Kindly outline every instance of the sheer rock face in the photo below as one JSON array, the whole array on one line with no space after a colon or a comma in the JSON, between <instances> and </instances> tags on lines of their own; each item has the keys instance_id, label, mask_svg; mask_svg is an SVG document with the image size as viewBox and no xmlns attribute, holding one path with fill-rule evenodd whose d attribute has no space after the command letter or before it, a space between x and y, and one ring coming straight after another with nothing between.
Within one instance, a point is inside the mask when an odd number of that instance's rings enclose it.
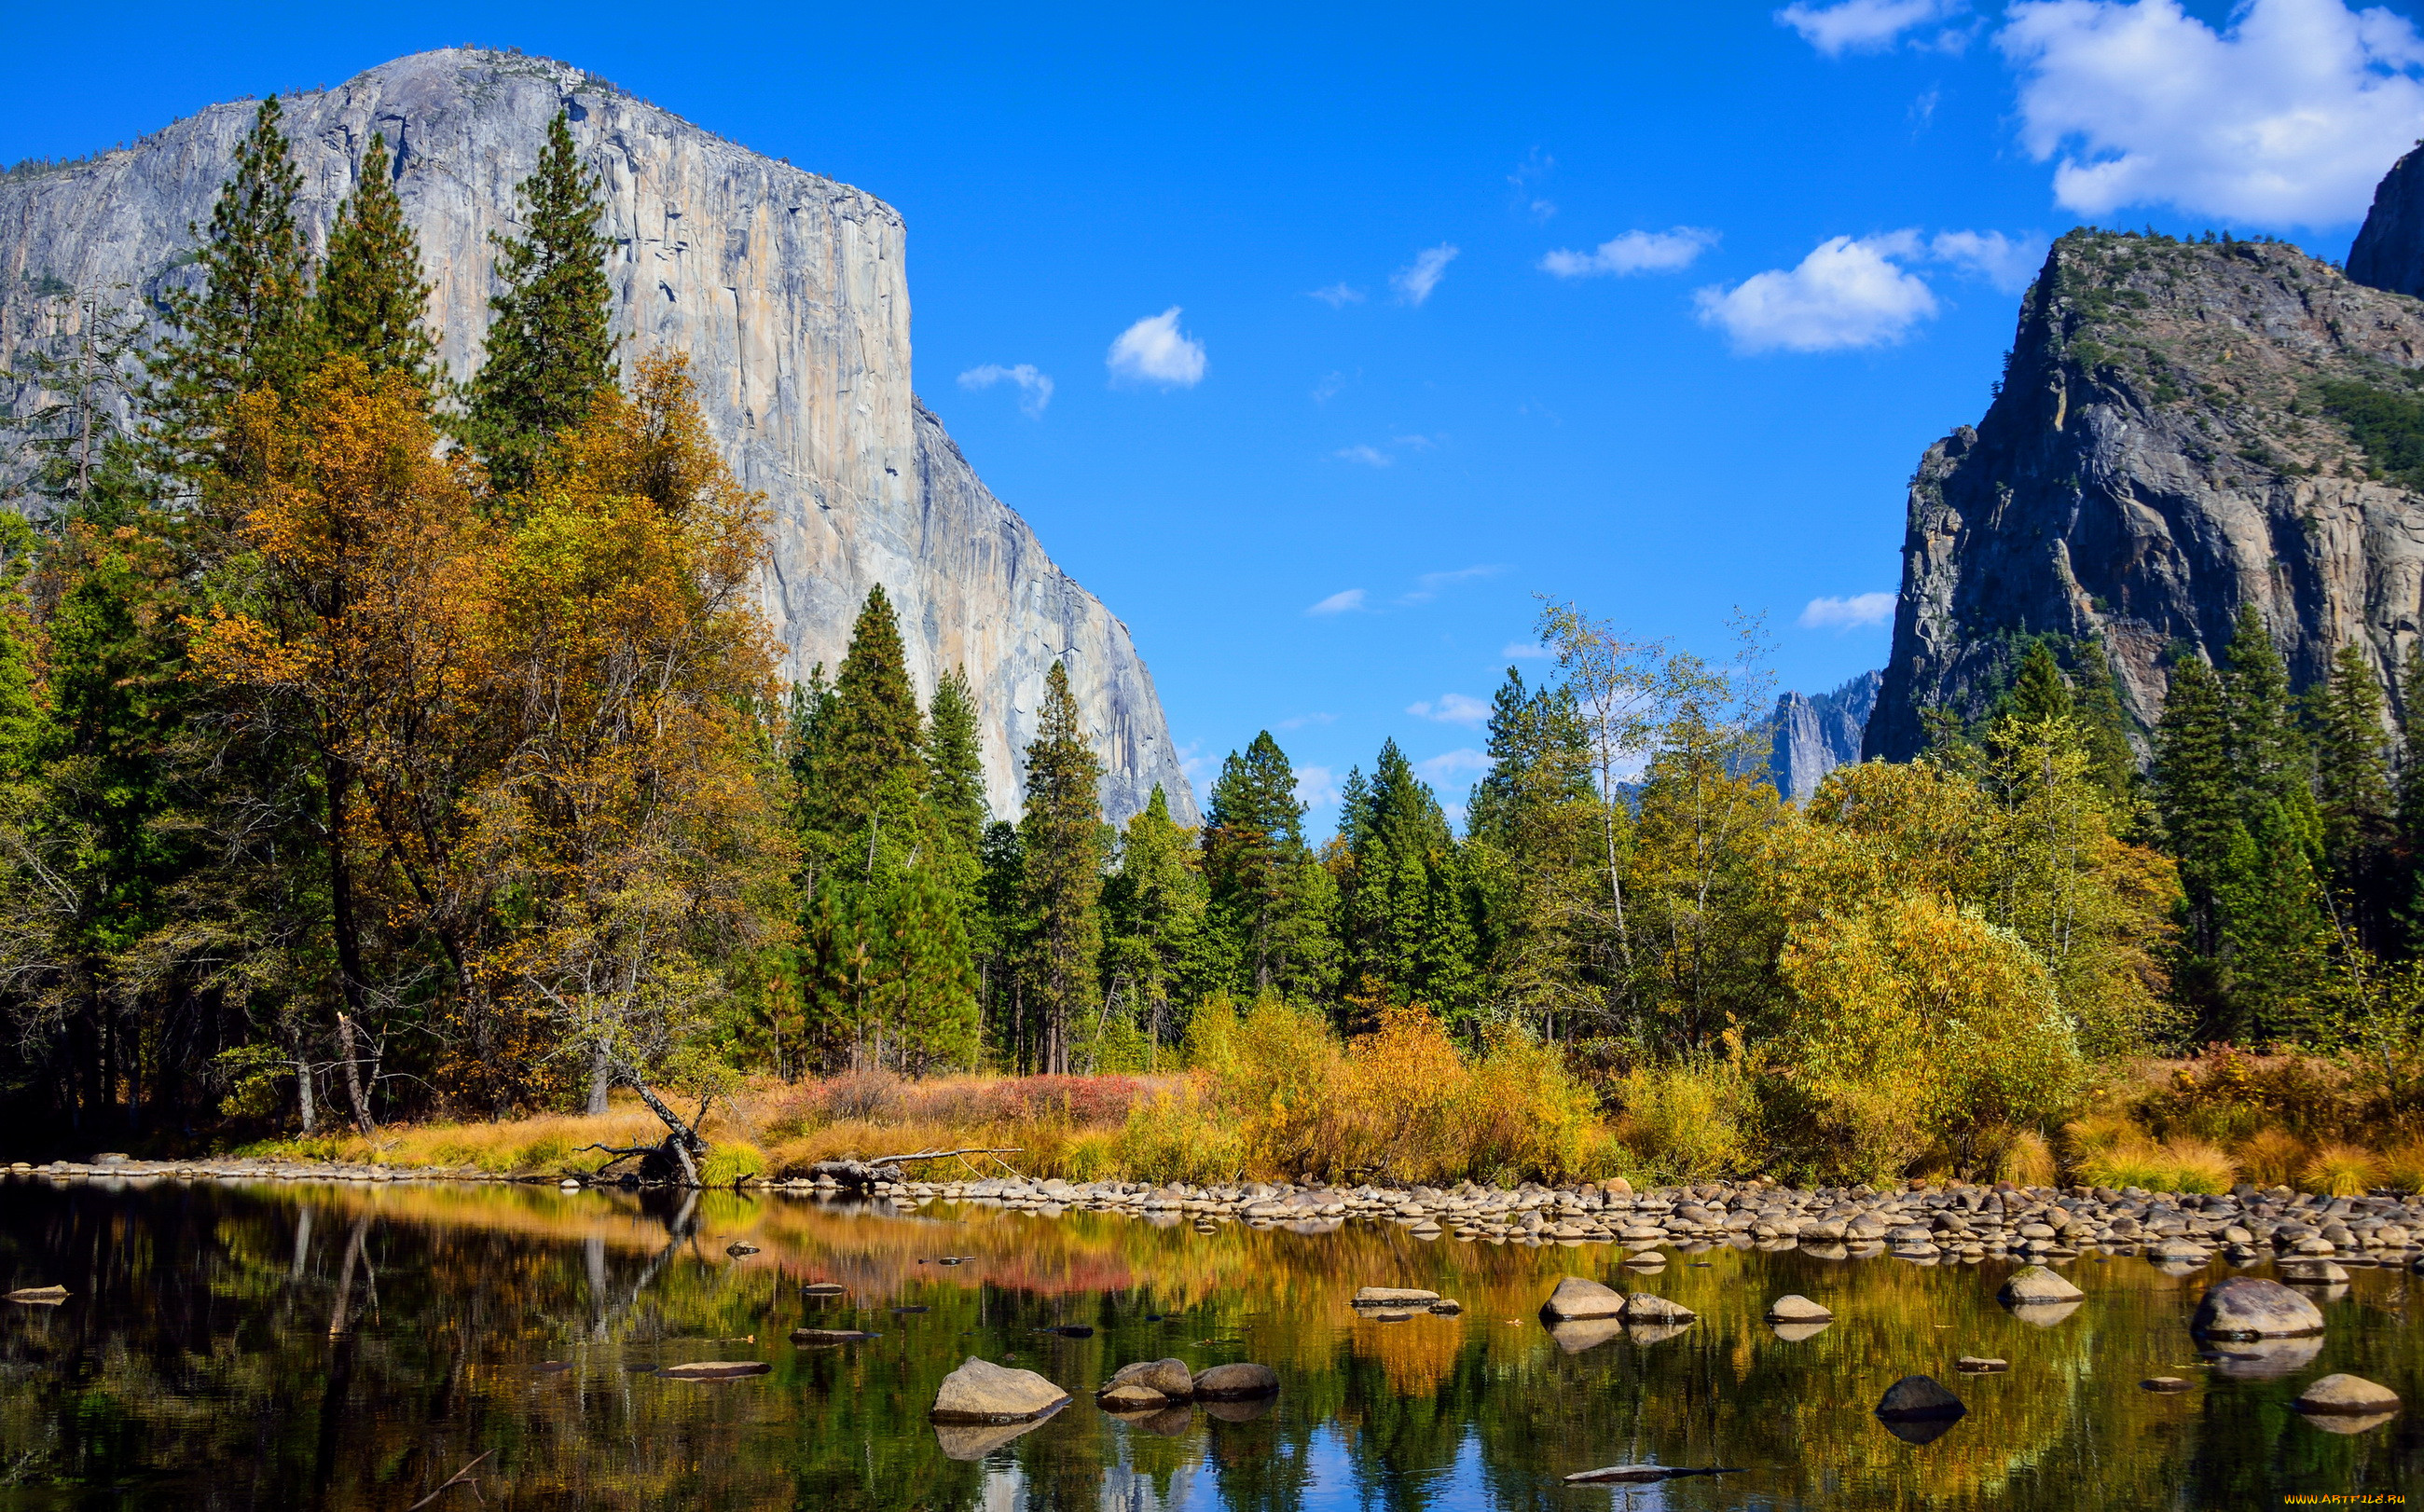
<instances>
[{"instance_id":1,"label":"sheer rock face","mask_svg":"<svg viewBox=\"0 0 2424 1512\"><path fill-rule=\"evenodd\" d=\"M1832 692L1810 695L1791 692L1780 696L1771 722L1774 733L1770 765L1770 777L1781 796L1795 803L1807 802L1825 776L1836 767L1859 761L1864 731L1875 703L1882 674L1874 670L1858 675Z\"/></svg>"},{"instance_id":2,"label":"sheer rock face","mask_svg":"<svg viewBox=\"0 0 2424 1512\"><path fill-rule=\"evenodd\" d=\"M2348 277L2357 283L2413 296L2424 296L2424 145L2404 155L2382 180L2368 215L2352 246L2347 263Z\"/></svg>"},{"instance_id":3,"label":"sheer rock face","mask_svg":"<svg viewBox=\"0 0 2424 1512\"><path fill-rule=\"evenodd\" d=\"M564 64L496 53L452 49L400 58L327 91L286 98L286 128L304 183L303 215L317 239L352 184L373 132L390 142L399 193L421 242L443 357L458 378L477 368L492 291L490 233L515 231L516 185L533 169L550 118L565 108L584 160L602 180L617 328L628 358L662 345L690 353L710 422L740 477L767 493L775 517L763 606L788 650L787 676L837 666L867 590L881 582L896 604L913 678L923 696L952 665L965 665L983 712L985 777L996 814L1014 817L1022 791L1020 753L1030 737L1050 662L1063 659L1107 770L1102 798L1115 822L1140 809L1157 782L1181 823L1195 823L1195 809L1149 675L1121 621L1048 559L1029 527L988 491L912 388L903 221L875 197L751 152ZM219 104L88 164L0 184L0 373L30 343L66 350L78 330L72 293L113 289L151 303L194 276L187 259L256 106ZM35 395L0 378L0 406L24 406Z\"/></svg>"},{"instance_id":4,"label":"sheer rock face","mask_svg":"<svg viewBox=\"0 0 2424 1512\"><path fill-rule=\"evenodd\" d=\"M2383 479L2344 425L2321 411L2320 385L2345 379L2407 391L2406 373L2424 366L2424 302L2357 284L2330 264L2283 244L2193 244L2079 231L2057 242L2024 302L2004 384L1979 425L1962 427L1926 451L1910 486L1903 577L1890 657L1863 753L1904 760L1923 747L1922 711L1939 704L1974 719L1989 707L2033 635L2102 641L2140 740L2159 717L2167 689L2166 654L2177 647L2219 661L2241 605L2254 604L2302 689L2320 678L2338 645L2356 643L2380 673L2394 669L2414 642L2424 609L2424 500Z\"/></svg>"}]
</instances>

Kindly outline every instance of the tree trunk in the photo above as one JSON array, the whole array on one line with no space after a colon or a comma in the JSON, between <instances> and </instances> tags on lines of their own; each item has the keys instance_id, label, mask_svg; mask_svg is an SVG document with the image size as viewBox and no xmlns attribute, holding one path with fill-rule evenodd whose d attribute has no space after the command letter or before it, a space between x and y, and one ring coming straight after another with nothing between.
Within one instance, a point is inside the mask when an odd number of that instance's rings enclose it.
<instances>
[{"instance_id":1,"label":"tree trunk","mask_svg":"<svg viewBox=\"0 0 2424 1512\"><path fill-rule=\"evenodd\" d=\"M337 1016L340 1044L343 1053L348 1096L358 1132L367 1138L375 1132L376 1125L368 1105L360 1074L355 1022L349 1013L341 1010Z\"/></svg>"},{"instance_id":2,"label":"tree trunk","mask_svg":"<svg viewBox=\"0 0 2424 1512\"><path fill-rule=\"evenodd\" d=\"M593 1046L589 1086L585 1110L589 1116L600 1116L610 1111L608 1095L612 1079L612 1062L604 1043L601 1040Z\"/></svg>"},{"instance_id":3,"label":"tree trunk","mask_svg":"<svg viewBox=\"0 0 2424 1512\"><path fill-rule=\"evenodd\" d=\"M375 1132L375 1123L363 1091L357 1055L355 1022L363 1017L363 976L357 922L350 886L350 869L344 845L345 797L350 776L342 763L330 756L323 763L328 807L327 837L332 930L337 955L342 1006L338 1014L340 1044L344 1057L347 1089L357 1130L366 1138Z\"/></svg>"},{"instance_id":4,"label":"tree trunk","mask_svg":"<svg viewBox=\"0 0 2424 1512\"><path fill-rule=\"evenodd\" d=\"M298 1100L301 1132L307 1136L316 1133L316 1109L313 1092L313 1074L307 1058L299 1055L294 1061L298 1079Z\"/></svg>"}]
</instances>

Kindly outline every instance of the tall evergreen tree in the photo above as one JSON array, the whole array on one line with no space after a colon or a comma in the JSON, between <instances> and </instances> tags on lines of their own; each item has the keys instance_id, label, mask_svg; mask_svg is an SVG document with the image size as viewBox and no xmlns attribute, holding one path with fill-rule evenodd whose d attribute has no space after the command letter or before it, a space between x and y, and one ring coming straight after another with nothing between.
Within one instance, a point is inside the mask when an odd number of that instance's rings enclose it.
<instances>
[{"instance_id":1,"label":"tall evergreen tree","mask_svg":"<svg viewBox=\"0 0 2424 1512\"><path fill-rule=\"evenodd\" d=\"M1216 947L1236 988L1250 995L1272 990L1306 998L1327 992L1336 979L1335 886L1329 871L1316 861L1301 832L1305 806L1297 797L1294 768L1269 733L1263 730L1243 753L1230 753L1214 785L1202 842Z\"/></svg>"},{"instance_id":2,"label":"tall evergreen tree","mask_svg":"<svg viewBox=\"0 0 2424 1512\"><path fill-rule=\"evenodd\" d=\"M2250 799L2277 801L2302 847L2312 853L2320 848L2320 826L2315 818L2312 743L2299 721L2286 665L2253 603L2241 605L2227 649L2223 679L2230 725L2231 756L2235 782Z\"/></svg>"},{"instance_id":3,"label":"tall evergreen tree","mask_svg":"<svg viewBox=\"0 0 2424 1512\"><path fill-rule=\"evenodd\" d=\"M2330 675L2310 697L2316 753L2316 784L2326 876L2336 899L2336 914L2369 950L2379 953L2390 947L2392 860L2396 836L2390 744L2380 681L2358 647L2351 643L2336 653Z\"/></svg>"},{"instance_id":4,"label":"tall evergreen tree","mask_svg":"<svg viewBox=\"0 0 2424 1512\"><path fill-rule=\"evenodd\" d=\"M2176 990L2197 1009L2210 1029L2219 1017L2225 986L2225 924L2221 895L2233 874L2234 851L2245 836L2230 756L2230 726L2222 682L2199 657L2186 653L2174 661L2164 709L2157 728L2152 775L2156 808L2167 851L2177 862L2183 893L2182 959L2174 971Z\"/></svg>"},{"instance_id":5,"label":"tall evergreen tree","mask_svg":"<svg viewBox=\"0 0 2424 1512\"><path fill-rule=\"evenodd\" d=\"M926 750L930 801L943 832L972 858L978 853L989 809L984 782L977 702L963 666L940 677L929 707Z\"/></svg>"},{"instance_id":6,"label":"tall evergreen tree","mask_svg":"<svg viewBox=\"0 0 2424 1512\"><path fill-rule=\"evenodd\" d=\"M440 378L435 344L424 325L430 287L423 279L417 238L406 222L391 171L391 161L384 138L375 132L367 144L355 190L340 206L329 231L314 301L320 340L329 353L358 358L375 374L404 373L420 390L434 395Z\"/></svg>"},{"instance_id":7,"label":"tall evergreen tree","mask_svg":"<svg viewBox=\"0 0 2424 1512\"><path fill-rule=\"evenodd\" d=\"M1369 783L1355 779L1342 815L1341 836L1348 861L1341 889L1347 978L1359 996L1376 993L1397 1004L1422 1003L1452 1020L1471 1008L1475 998L1475 942L1471 896L1459 848L1430 788L1421 781L1393 739L1385 742Z\"/></svg>"},{"instance_id":8,"label":"tall evergreen tree","mask_svg":"<svg viewBox=\"0 0 2424 1512\"><path fill-rule=\"evenodd\" d=\"M499 249L496 272L504 288L493 297L484 361L473 380L466 431L501 492L529 487L557 437L587 417L598 394L614 381L614 345L609 327L611 291L604 265L614 243L598 227L603 214L597 177L581 165L566 114L553 118L534 172L519 185L525 231L518 237L491 236Z\"/></svg>"},{"instance_id":9,"label":"tall evergreen tree","mask_svg":"<svg viewBox=\"0 0 2424 1512\"><path fill-rule=\"evenodd\" d=\"M2116 813L2130 805L2136 787L2137 757L2129 742L2129 722L2120 698L2115 676L2101 643L2088 640L2080 646L2075 698L2076 712L2093 771L2100 787L2109 794Z\"/></svg>"},{"instance_id":10,"label":"tall evergreen tree","mask_svg":"<svg viewBox=\"0 0 2424 1512\"><path fill-rule=\"evenodd\" d=\"M1085 735L1064 663L1056 661L1049 673L1036 737L1027 748L1027 791L1021 829L1023 911L1029 934L1024 963L1024 997L1035 1026L1038 1069L1056 1075L1069 1071L1072 1027L1086 1020L1101 998L1097 975L1102 946L1100 908L1105 828L1097 792L1103 770Z\"/></svg>"},{"instance_id":11,"label":"tall evergreen tree","mask_svg":"<svg viewBox=\"0 0 2424 1512\"><path fill-rule=\"evenodd\" d=\"M1199 987L1205 897L1197 864L1196 834L1174 823L1162 788L1156 783L1145 809L1130 819L1121 841L1117 869L1105 885L1104 905L1108 938L1104 954L1107 998L1117 999L1121 1013L1132 1016L1151 1058L1182 1030L1176 1010Z\"/></svg>"},{"instance_id":12,"label":"tall evergreen tree","mask_svg":"<svg viewBox=\"0 0 2424 1512\"><path fill-rule=\"evenodd\" d=\"M2033 641L2023 655L2013 685L2002 700L2001 715L2031 721L2071 717L2074 712L2073 692L2049 645L2043 638Z\"/></svg>"},{"instance_id":13,"label":"tall evergreen tree","mask_svg":"<svg viewBox=\"0 0 2424 1512\"><path fill-rule=\"evenodd\" d=\"M853 628L852 642L817 723L805 809L804 846L809 856L811 892L829 876L868 880L903 867L929 838L932 821L924 803L929 778L922 721L890 601L880 584L870 589Z\"/></svg>"},{"instance_id":14,"label":"tall evergreen tree","mask_svg":"<svg viewBox=\"0 0 2424 1512\"><path fill-rule=\"evenodd\" d=\"M1605 892L1597 876L1602 820L1590 777L1588 746L1571 693L1561 687L1529 688L1512 666L1493 699L1488 747L1492 766L1473 790L1467 821L1467 864L1480 899L1480 957L1488 965L1491 994L1551 1039L1568 1035L1603 1007L1606 984L1593 959L1604 938L1600 924Z\"/></svg>"},{"instance_id":15,"label":"tall evergreen tree","mask_svg":"<svg viewBox=\"0 0 2424 1512\"><path fill-rule=\"evenodd\" d=\"M301 183L280 127L282 109L274 94L261 102L253 126L238 146L233 173L219 193L198 255L202 287L171 294L168 309L178 335L159 347L150 366L152 383L148 405L167 466L175 470L210 469L247 476L258 459L247 459L231 415L235 400L261 390L289 394L315 360L310 290L310 249L294 214Z\"/></svg>"},{"instance_id":16,"label":"tall evergreen tree","mask_svg":"<svg viewBox=\"0 0 2424 1512\"><path fill-rule=\"evenodd\" d=\"M2396 690L2399 731L2395 816L2400 881L2397 890L2397 903L2403 916L2408 953L2424 953L2424 637L2413 643L2400 669Z\"/></svg>"}]
</instances>

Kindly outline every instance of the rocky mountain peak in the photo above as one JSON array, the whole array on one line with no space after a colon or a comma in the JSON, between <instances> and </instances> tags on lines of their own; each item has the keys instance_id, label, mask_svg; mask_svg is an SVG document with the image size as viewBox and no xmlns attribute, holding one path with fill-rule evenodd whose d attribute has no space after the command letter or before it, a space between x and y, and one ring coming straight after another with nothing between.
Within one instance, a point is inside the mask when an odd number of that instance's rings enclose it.
<instances>
[{"instance_id":1,"label":"rocky mountain peak","mask_svg":"<svg viewBox=\"0 0 2424 1512\"><path fill-rule=\"evenodd\" d=\"M442 357L458 376L476 368L488 317L494 232L515 230L516 186L534 167L548 122L561 109L603 190L616 328L630 358L660 345L690 353L710 424L742 482L766 492L774 516L773 562L761 588L793 677L837 665L868 588L882 582L897 608L911 672L922 697L949 668L965 665L979 696L988 793L996 814L1015 816L1022 789L1021 761L1052 661L1064 661L1107 772L1102 801L1114 821L1140 810L1157 783L1182 823L1195 823L1195 805L1149 675L1124 624L1051 561L1027 523L988 491L912 386L905 226L896 210L872 195L745 150L569 64L510 53L453 48L395 59L330 89L285 97L286 127L305 188L299 212L317 237L354 183L373 133L389 142L399 196L421 242ZM191 247L256 107L241 101L212 106L120 150L51 170L0 178L0 375L27 346L68 349L79 331L74 294L118 295L156 313L163 291L191 278ZM0 376L0 412L36 397Z\"/></svg>"},{"instance_id":2,"label":"rocky mountain peak","mask_svg":"<svg viewBox=\"0 0 2424 1512\"><path fill-rule=\"evenodd\" d=\"M2338 645L2354 642L2380 669L2394 668L2414 641L2424 608L2424 499L2396 459L2397 438L2365 415L2408 412L2424 362L2424 302L2367 285L2286 243L2167 238L2085 229L2061 237L2025 296L2005 375L1984 417L1929 447L1909 486L1903 578L1890 660L1863 746L1867 754L1904 759L1922 747L1922 711L1939 703L1972 718L1985 712L2032 638L2102 643L2141 735L2160 715L2173 655L2218 655L2241 604L2254 603L2302 687L2321 676Z\"/></svg>"}]
</instances>

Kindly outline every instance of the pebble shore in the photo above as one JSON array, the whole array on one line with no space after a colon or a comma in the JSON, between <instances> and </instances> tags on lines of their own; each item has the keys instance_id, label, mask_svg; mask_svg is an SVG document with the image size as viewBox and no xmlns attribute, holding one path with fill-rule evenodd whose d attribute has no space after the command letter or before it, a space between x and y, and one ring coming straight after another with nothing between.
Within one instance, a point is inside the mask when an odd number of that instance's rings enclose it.
<instances>
[{"instance_id":1,"label":"pebble shore","mask_svg":"<svg viewBox=\"0 0 2424 1512\"><path fill-rule=\"evenodd\" d=\"M2387 1193L2335 1198L2244 1185L2225 1195L2153 1193L2140 1189L2019 1187L2011 1184L1794 1189L1758 1180L1634 1189L1624 1181L1567 1186L1343 1187L1260 1184L1211 1186L1007 1178L877 1183L868 1194L903 1207L966 1202L1050 1215L1067 1211L1108 1212L1210 1228L1228 1222L1322 1233L1354 1220L1393 1222L1417 1237L1478 1243L1620 1247L1628 1251L1704 1250L1718 1245L1954 1263L1998 1257L2061 1259L2088 1251L2140 1254L2160 1264L2200 1266L2218 1255L2238 1265L2270 1260L2424 1265L2424 1196ZM12 1163L10 1174L69 1180L183 1179L230 1181L582 1183L579 1178L499 1174L468 1168L420 1168L234 1159L145 1161L105 1155L90 1162ZM753 1189L827 1198L850 1194L832 1179L750 1183Z\"/></svg>"}]
</instances>

